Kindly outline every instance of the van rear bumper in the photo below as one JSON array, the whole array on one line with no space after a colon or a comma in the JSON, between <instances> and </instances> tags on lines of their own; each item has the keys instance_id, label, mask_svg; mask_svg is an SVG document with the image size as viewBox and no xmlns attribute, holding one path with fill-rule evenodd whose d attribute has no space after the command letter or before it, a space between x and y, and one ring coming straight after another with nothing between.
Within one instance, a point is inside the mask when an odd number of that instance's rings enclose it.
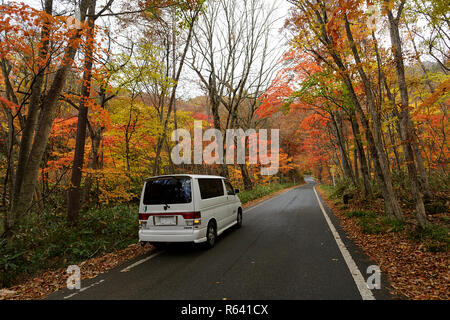
<instances>
[{"instance_id":1,"label":"van rear bumper","mask_svg":"<svg viewBox=\"0 0 450 320\"><path fill-rule=\"evenodd\" d=\"M189 242L200 243L206 241L206 228L201 229L188 232L166 233L162 234L160 231L144 230L139 230L139 241L158 242Z\"/></svg>"}]
</instances>

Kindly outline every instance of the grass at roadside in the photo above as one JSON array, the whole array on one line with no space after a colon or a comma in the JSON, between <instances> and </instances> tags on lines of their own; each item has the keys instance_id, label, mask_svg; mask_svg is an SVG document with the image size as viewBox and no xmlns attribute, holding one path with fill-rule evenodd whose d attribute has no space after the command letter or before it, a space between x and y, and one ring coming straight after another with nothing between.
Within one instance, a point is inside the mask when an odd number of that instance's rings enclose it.
<instances>
[{"instance_id":1,"label":"grass at roadside","mask_svg":"<svg viewBox=\"0 0 450 320\"><path fill-rule=\"evenodd\" d=\"M343 204L334 187L329 185L320 185L320 189L327 193L328 199L333 199L335 206L348 218L355 218L358 225L364 233L369 234L396 232L405 232L409 239L419 242L428 250L432 252L448 252L450 245L450 229L445 216L441 219L439 224L431 222L428 226L422 228L400 221L388 216L383 213L368 209L355 207L351 208L351 204Z\"/></svg>"},{"instance_id":2,"label":"grass at roadside","mask_svg":"<svg viewBox=\"0 0 450 320\"><path fill-rule=\"evenodd\" d=\"M271 184L263 185L259 185L255 186L252 190L242 190L238 195L240 199L242 204L244 204L271 194L284 189L289 188L295 185L296 184L290 183L282 183L284 184L277 183L273 183Z\"/></svg>"},{"instance_id":3,"label":"grass at roadside","mask_svg":"<svg viewBox=\"0 0 450 320\"><path fill-rule=\"evenodd\" d=\"M67 223L65 216L50 210L29 215L21 224L18 232L11 240L0 239L0 288L14 285L29 278L37 277L44 271L65 267L72 264L78 264L85 260L111 252L123 249L138 241L137 204L121 204L114 206L106 206L99 208L93 208L81 214L78 226L72 226ZM269 185L258 185L252 190L243 190L238 194L243 204L250 202L294 185L290 183L281 184L273 183Z\"/></svg>"},{"instance_id":4,"label":"grass at roadside","mask_svg":"<svg viewBox=\"0 0 450 320\"><path fill-rule=\"evenodd\" d=\"M72 264L76 264L84 260L115 250L120 250L137 241L138 228L137 223L137 205L120 204L116 206L94 208L82 214L78 226L70 226L63 215L45 211L41 213L28 216L21 224L19 230L13 238L0 240L0 287L9 286L27 278L35 276L42 270L58 268Z\"/></svg>"}]
</instances>

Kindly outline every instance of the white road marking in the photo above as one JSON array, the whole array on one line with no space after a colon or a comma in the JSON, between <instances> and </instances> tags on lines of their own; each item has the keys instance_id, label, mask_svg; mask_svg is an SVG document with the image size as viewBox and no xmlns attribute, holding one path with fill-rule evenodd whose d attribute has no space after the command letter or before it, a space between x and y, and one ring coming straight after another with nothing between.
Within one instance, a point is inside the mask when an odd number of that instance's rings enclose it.
<instances>
[{"instance_id":1,"label":"white road marking","mask_svg":"<svg viewBox=\"0 0 450 320\"><path fill-rule=\"evenodd\" d=\"M376 300L372 293L368 287L366 282L360 271L340 237L333 224L327 214L322 204L315 188L313 187L318 203L330 229L338 246L351 273L357 287L363 300Z\"/></svg>"},{"instance_id":2,"label":"white road marking","mask_svg":"<svg viewBox=\"0 0 450 320\"><path fill-rule=\"evenodd\" d=\"M64 299L68 299L78 294L78 292L76 292L72 294L64 297Z\"/></svg>"},{"instance_id":3,"label":"white road marking","mask_svg":"<svg viewBox=\"0 0 450 320\"><path fill-rule=\"evenodd\" d=\"M81 288L80 290L69 295L64 297L64 299L68 299L88 289L103 282L105 280L103 279L99 281L94 283L87 287Z\"/></svg>"},{"instance_id":4,"label":"white road marking","mask_svg":"<svg viewBox=\"0 0 450 320\"><path fill-rule=\"evenodd\" d=\"M129 266L121 270L120 272L126 272L130 271L133 268L155 257L164 252L165 251L159 251L145 258L140 260Z\"/></svg>"},{"instance_id":5,"label":"white road marking","mask_svg":"<svg viewBox=\"0 0 450 320\"><path fill-rule=\"evenodd\" d=\"M243 212L247 213L248 211L252 211L251 210L260 206L269 200L272 199L271 197L270 199L268 199L257 204L249 208L243 210Z\"/></svg>"}]
</instances>

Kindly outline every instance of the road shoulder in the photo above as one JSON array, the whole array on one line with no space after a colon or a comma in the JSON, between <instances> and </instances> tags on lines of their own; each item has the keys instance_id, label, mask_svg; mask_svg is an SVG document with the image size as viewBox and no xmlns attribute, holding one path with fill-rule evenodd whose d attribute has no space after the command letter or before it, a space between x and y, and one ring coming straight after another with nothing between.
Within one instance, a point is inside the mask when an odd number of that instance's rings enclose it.
<instances>
[{"instance_id":1,"label":"road shoulder","mask_svg":"<svg viewBox=\"0 0 450 320\"><path fill-rule=\"evenodd\" d=\"M378 266L375 260L371 259L369 254L366 253L361 247L357 246L344 229L339 218L331 208L335 209L332 202L328 198L324 191L316 186L317 193L328 216L334 226L340 237L340 238L351 255L362 275L366 280L372 274L369 267L374 266ZM381 270L381 288L371 290L376 300L402 299L404 297L392 295L391 291L394 291L390 283L388 275Z\"/></svg>"}]
</instances>

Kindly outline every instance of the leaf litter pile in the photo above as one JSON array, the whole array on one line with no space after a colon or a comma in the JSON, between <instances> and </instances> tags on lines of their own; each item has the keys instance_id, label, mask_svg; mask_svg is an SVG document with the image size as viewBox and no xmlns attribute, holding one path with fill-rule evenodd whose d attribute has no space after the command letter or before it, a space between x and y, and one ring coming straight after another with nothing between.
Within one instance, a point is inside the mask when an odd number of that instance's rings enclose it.
<instances>
[{"instance_id":1,"label":"leaf litter pile","mask_svg":"<svg viewBox=\"0 0 450 320\"><path fill-rule=\"evenodd\" d=\"M339 220L342 227L350 239L358 246L374 261L378 264L382 271L387 274L392 288L390 291L394 296L415 300L446 300L450 299L450 262L448 250L441 252L432 252L426 249L423 243L413 241L409 239L406 231L396 232L383 232L371 234L364 233L361 226L357 223L357 219L344 215L344 211L337 207L329 198L326 191L317 188L323 199Z\"/></svg>"}]
</instances>

